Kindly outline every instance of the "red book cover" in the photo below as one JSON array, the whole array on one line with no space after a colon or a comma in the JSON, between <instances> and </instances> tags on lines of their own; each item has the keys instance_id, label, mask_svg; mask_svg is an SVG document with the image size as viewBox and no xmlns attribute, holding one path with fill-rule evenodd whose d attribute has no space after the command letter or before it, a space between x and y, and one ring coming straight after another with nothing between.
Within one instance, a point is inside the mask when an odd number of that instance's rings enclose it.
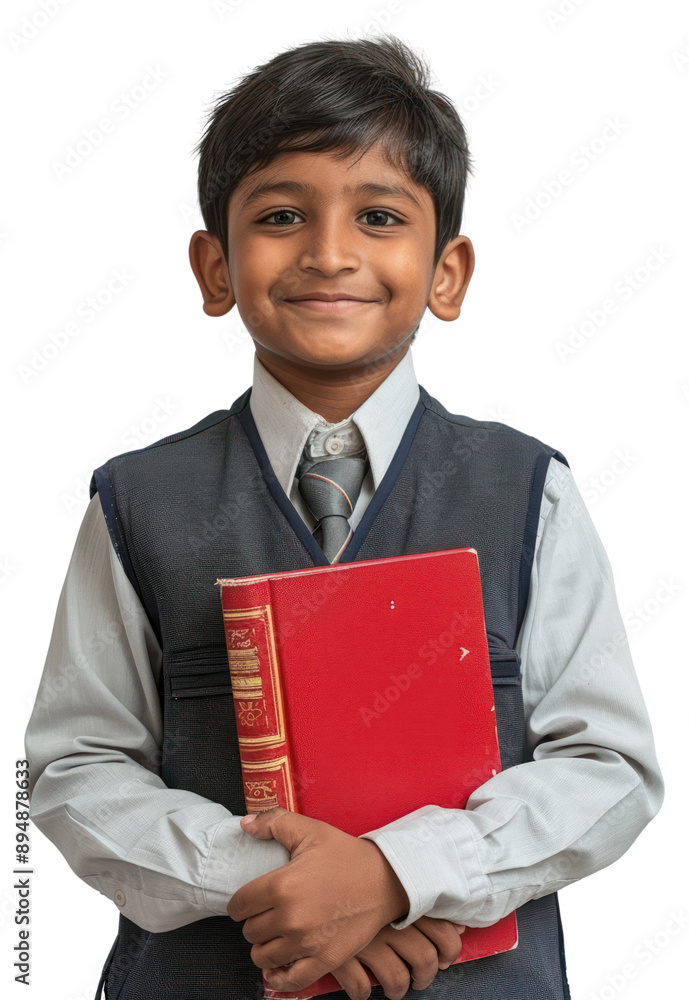
<instances>
[{"instance_id":1,"label":"red book cover","mask_svg":"<svg viewBox=\"0 0 689 1000\"><path fill-rule=\"evenodd\" d=\"M219 579L247 812L260 811L276 805L326 822L356 837L429 804L462 809L473 791L501 769L477 552L467 547L238 578ZM459 963L509 950L518 944L515 912L486 928L466 928ZM265 998L307 998L342 989L330 973L299 993L274 991L264 982ZM378 980L367 970L373 986Z\"/></svg>"}]
</instances>

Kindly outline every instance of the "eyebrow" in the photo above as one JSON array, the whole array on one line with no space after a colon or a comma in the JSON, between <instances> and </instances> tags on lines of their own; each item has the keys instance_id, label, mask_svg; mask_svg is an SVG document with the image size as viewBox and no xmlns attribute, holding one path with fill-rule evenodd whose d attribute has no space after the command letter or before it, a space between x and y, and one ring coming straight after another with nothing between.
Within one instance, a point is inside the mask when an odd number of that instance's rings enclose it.
<instances>
[{"instance_id":1,"label":"eyebrow","mask_svg":"<svg viewBox=\"0 0 689 1000\"><path fill-rule=\"evenodd\" d=\"M315 197L318 192L317 188L312 184L295 180L270 180L251 189L247 194L243 202L244 209L265 194L270 193L295 193ZM397 195L411 201L418 207L422 207L417 198L406 188L400 185L391 185L367 182L353 188L347 184L342 190L347 193L370 195Z\"/></svg>"}]
</instances>

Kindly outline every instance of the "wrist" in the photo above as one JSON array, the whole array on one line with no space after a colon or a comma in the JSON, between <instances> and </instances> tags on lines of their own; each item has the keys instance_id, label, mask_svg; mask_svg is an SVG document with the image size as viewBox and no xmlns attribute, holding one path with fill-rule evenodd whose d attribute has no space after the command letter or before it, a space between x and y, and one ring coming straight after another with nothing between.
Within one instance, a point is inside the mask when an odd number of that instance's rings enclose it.
<instances>
[{"instance_id":1,"label":"wrist","mask_svg":"<svg viewBox=\"0 0 689 1000\"><path fill-rule=\"evenodd\" d=\"M366 840L364 843L370 844L376 850L370 852L380 873L380 883L376 880L375 884L380 884L381 926L403 918L409 913L410 903L408 895L399 877L383 852L375 842Z\"/></svg>"}]
</instances>

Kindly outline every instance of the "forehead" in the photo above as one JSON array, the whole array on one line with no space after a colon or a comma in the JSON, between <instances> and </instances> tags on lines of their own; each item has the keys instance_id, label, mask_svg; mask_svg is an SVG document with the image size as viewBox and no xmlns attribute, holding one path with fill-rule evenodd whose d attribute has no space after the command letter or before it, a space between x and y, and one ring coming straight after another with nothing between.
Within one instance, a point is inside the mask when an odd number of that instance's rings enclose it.
<instances>
[{"instance_id":1,"label":"forehead","mask_svg":"<svg viewBox=\"0 0 689 1000\"><path fill-rule=\"evenodd\" d=\"M380 146L374 146L363 153L359 151L344 157L341 151L333 150L320 152L282 151L268 165L253 171L242 179L232 195L233 209L244 210L272 194L298 194L313 199L338 197L347 198L390 196L407 202L409 208L423 212L434 209L432 199L427 190L414 182L403 168L390 161Z\"/></svg>"}]
</instances>

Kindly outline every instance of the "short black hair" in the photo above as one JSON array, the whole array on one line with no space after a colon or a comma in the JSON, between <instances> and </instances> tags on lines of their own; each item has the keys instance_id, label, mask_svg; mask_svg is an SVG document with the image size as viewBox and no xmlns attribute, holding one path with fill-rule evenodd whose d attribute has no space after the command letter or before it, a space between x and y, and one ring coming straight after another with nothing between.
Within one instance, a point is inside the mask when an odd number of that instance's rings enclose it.
<instances>
[{"instance_id":1,"label":"short black hair","mask_svg":"<svg viewBox=\"0 0 689 1000\"><path fill-rule=\"evenodd\" d=\"M460 232L467 175L473 172L463 123L448 97L430 88L428 67L417 54L394 35L381 35L376 38L334 39L306 43L284 51L254 69L215 102L195 152L199 153L198 191L199 205L207 231L219 239L227 260L227 207L232 194L244 176L269 164L278 154L288 151L331 151L342 160L379 142L389 160L430 193L436 210L435 266L446 244Z\"/></svg>"}]
</instances>

